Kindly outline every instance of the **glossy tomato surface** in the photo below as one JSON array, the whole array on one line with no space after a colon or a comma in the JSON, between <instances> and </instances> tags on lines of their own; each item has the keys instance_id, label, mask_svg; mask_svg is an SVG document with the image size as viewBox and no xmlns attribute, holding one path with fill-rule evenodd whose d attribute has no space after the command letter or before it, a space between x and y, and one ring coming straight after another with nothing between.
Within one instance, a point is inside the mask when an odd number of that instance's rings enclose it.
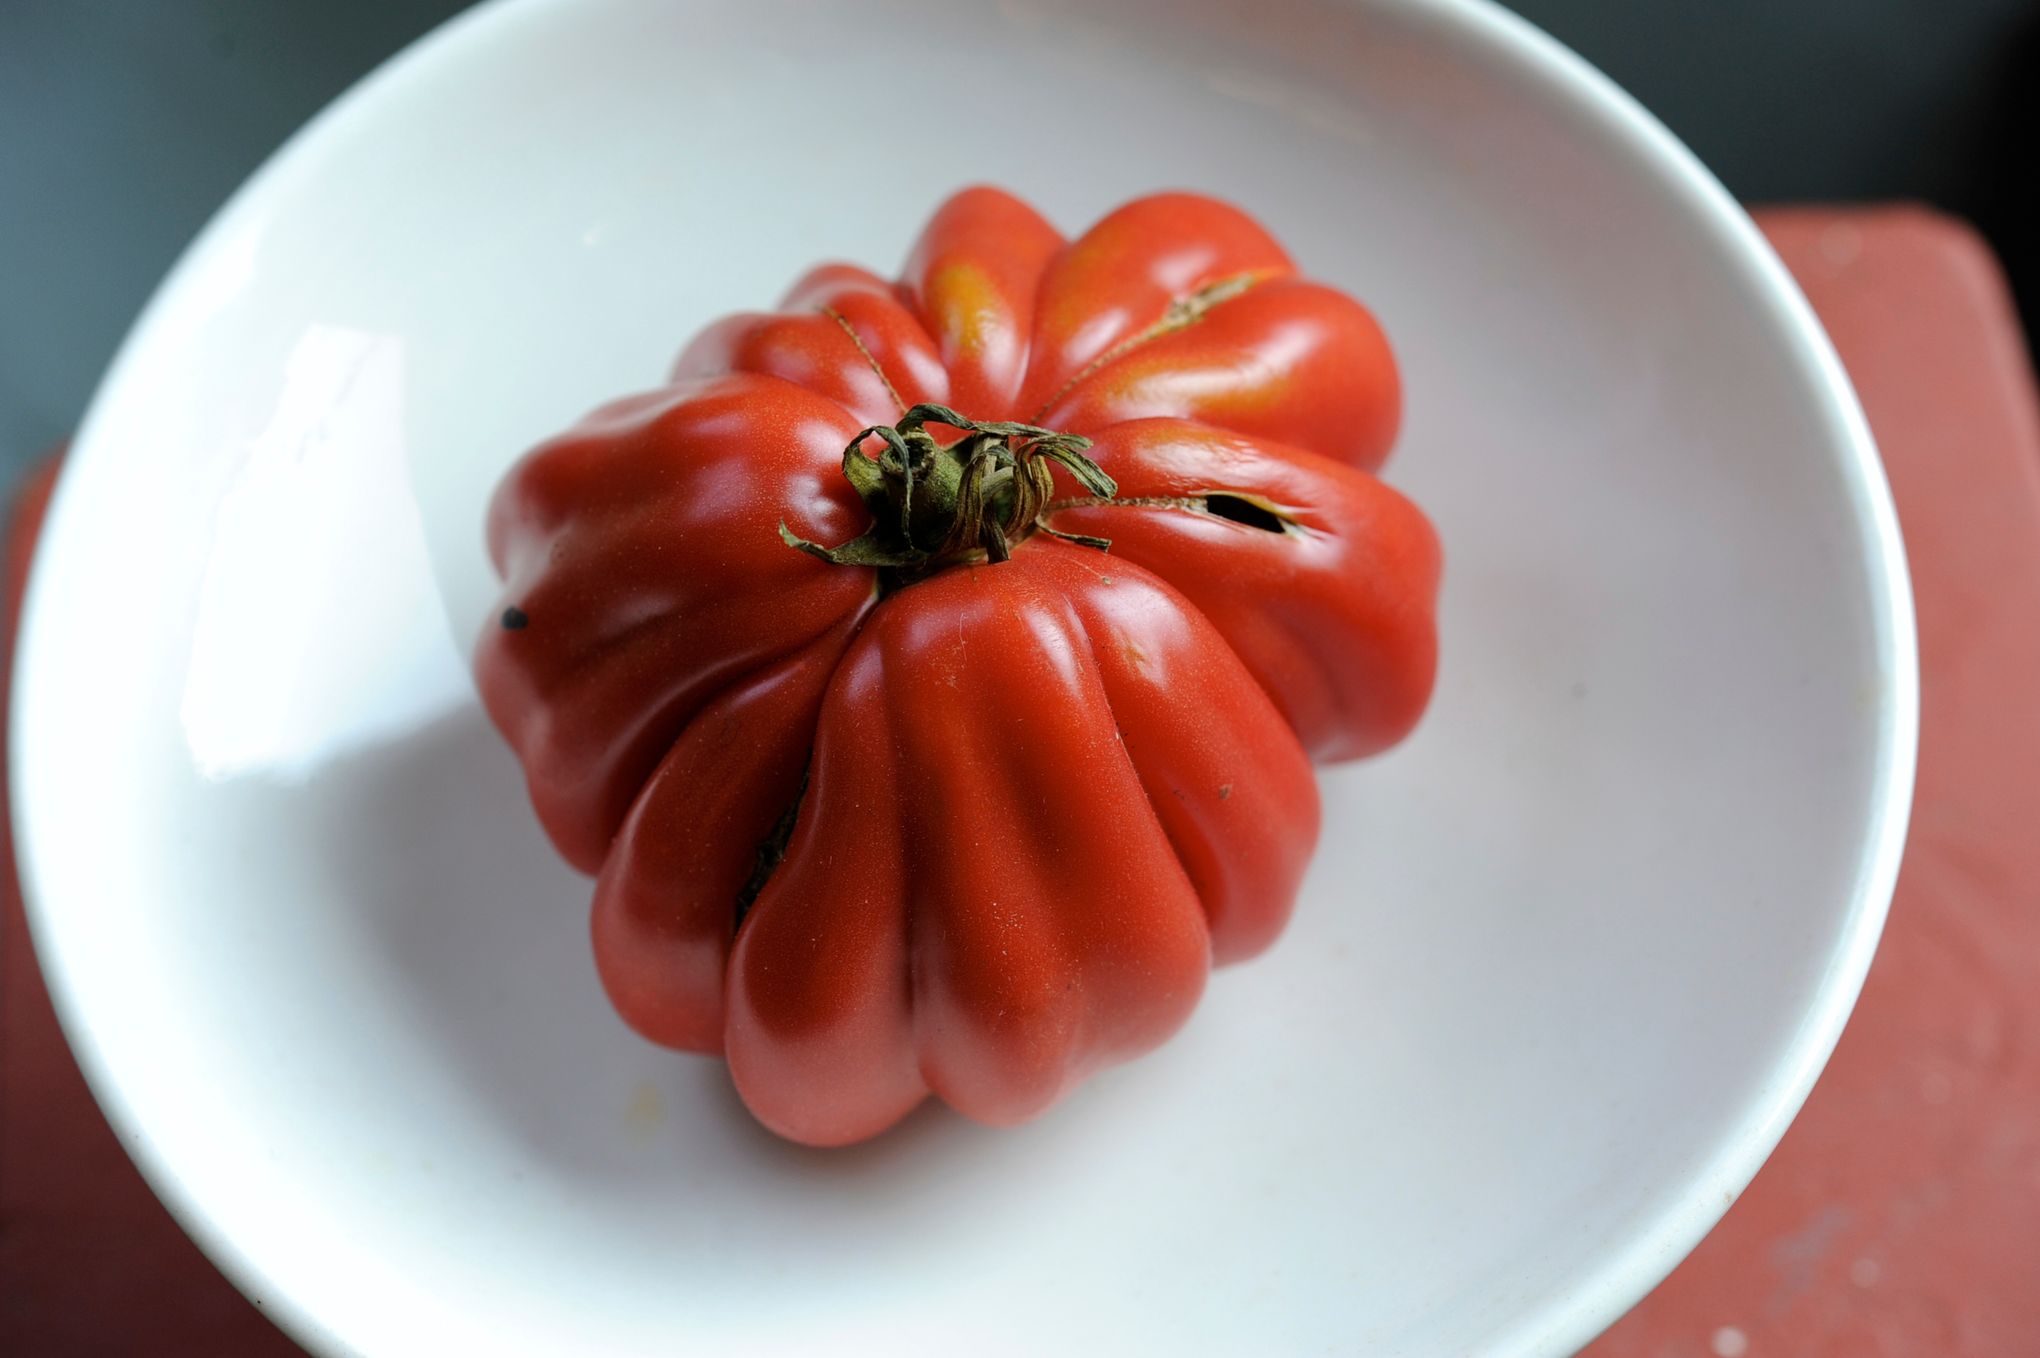
<instances>
[{"instance_id":1,"label":"glossy tomato surface","mask_svg":"<svg viewBox=\"0 0 2040 1358\"><path fill-rule=\"evenodd\" d=\"M1389 344L1364 306L1300 276L1277 242L1237 208L1194 194L1163 194L1130 203L1071 241L1010 194L976 187L940 207L895 282L844 264L813 269L773 312L724 318L685 347L666 387L606 406L520 461L493 501L488 545L506 587L476 656L486 706L523 761L535 809L562 855L597 878L592 935L603 980L623 1017L655 1042L726 1056L745 1103L776 1132L812 1144L847 1144L881 1132L930 1094L989 1123L1031 1118L1094 1070L1154 1047L1183 1023L1211 965L1253 956L1283 928L1318 830L1312 762L1370 755L1400 740L1423 712L1434 673L1438 544L1422 513L1374 475L1394 440L1401 398ZM989 555L969 540L906 571L818 558L816 545L856 540L884 511L844 474L922 405L948 410L1012 471L1035 435L1080 436L1111 494L1056 468Z\"/></svg>"}]
</instances>

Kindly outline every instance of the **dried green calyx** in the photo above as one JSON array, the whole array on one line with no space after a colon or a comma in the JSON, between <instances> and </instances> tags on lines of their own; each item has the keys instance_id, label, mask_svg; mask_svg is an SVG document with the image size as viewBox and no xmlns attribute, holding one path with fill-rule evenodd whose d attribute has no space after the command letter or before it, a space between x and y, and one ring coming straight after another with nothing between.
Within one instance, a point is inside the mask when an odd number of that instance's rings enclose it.
<instances>
[{"instance_id":1,"label":"dried green calyx","mask_svg":"<svg viewBox=\"0 0 2040 1358\"><path fill-rule=\"evenodd\" d=\"M860 431L845 450L842 470L872 515L872 524L861 536L833 548L798 537L782 521L779 532L786 544L832 564L880 568L914 579L964 560L1005 561L1016 544L1035 530L1104 550L1108 540L1058 532L1041 521L1054 493L1050 463L1059 463L1093 495L1108 500L1116 494L1116 483L1085 454L1089 439L1014 422L978 422L940 405L922 404L909 409L895 426L876 426ZM961 437L945 445L926 429L931 423L961 431ZM876 459L864 453L864 444L875 436L885 445Z\"/></svg>"}]
</instances>

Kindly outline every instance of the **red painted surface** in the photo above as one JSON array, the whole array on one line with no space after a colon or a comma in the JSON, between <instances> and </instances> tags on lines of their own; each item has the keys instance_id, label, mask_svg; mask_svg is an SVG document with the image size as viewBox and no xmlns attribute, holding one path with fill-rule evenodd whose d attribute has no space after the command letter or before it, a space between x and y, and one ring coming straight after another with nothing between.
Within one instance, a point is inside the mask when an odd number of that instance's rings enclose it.
<instances>
[{"instance_id":1,"label":"red painted surface","mask_svg":"<svg viewBox=\"0 0 2040 1358\"><path fill-rule=\"evenodd\" d=\"M1771 212L1763 221L1834 336L1880 440L1912 558L1923 654L1923 742L1912 838L1889 928L1856 1016L1808 1106L1758 1180L1687 1263L1589 1351L1596 1358L2040 1355L2040 984L2040 836L2031 831L2040 802L2040 410L2020 334L1993 261L1965 227L1916 210ZM57 1031L27 947L18 903L6 892L0 992L0 1354L256 1355L292 1350L215 1274L147 1192L93 1106ZM10 598L24 570L35 513L17 518L7 557Z\"/></svg>"}]
</instances>

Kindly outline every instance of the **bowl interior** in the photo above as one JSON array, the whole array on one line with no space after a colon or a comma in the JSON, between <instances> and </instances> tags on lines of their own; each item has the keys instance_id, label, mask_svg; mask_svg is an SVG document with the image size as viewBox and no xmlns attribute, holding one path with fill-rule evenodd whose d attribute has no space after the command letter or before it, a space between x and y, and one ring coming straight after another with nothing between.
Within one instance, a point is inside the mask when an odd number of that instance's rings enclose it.
<instances>
[{"instance_id":1,"label":"bowl interior","mask_svg":"<svg viewBox=\"0 0 2040 1358\"><path fill-rule=\"evenodd\" d=\"M1075 3L787 5L534 0L478 10L388 67L303 134L222 214L150 309L101 393L61 492L31 607L18 720L23 841L40 950L94 1084L160 1189L235 1278L317 1348L705 1352L1087 1351L1453 1353L1568 1350L1634 1299L1713 1221L1779 1135L1840 1029L1887 901L1910 763L1911 641L1891 516L1847 389L1772 260L1677 148L1564 54L1501 14L1456 3ZM480 510L508 460L601 399L655 383L682 340L713 315L761 304L823 256L893 268L929 208L971 180L1011 186L1073 231L1139 191L1196 186L1254 210L1310 270L1375 307L1405 362L1408 426L1388 474L1434 514L1447 547L1443 679L1425 727L1392 757L1326 774L1327 830L1293 929L1265 960L1220 974L1186 1032L1023 1130L988 1131L928 1109L879 1143L835 1154L783 1146L748 1122L715 1064L652 1049L611 1017L587 956L584 882L555 862L526 806L516 765L477 713L464 656L492 595Z\"/></svg>"}]
</instances>

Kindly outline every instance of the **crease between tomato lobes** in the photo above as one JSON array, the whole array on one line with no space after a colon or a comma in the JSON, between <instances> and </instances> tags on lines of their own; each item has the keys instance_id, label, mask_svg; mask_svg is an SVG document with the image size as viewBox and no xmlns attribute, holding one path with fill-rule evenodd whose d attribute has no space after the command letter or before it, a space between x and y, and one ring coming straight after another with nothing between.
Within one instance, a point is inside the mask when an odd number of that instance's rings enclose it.
<instances>
[{"instance_id":1,"label":"crease between tomato lobes","mask_svg":"<svg viewBox=\"0 0 2040 1358\"><path fill-rule=\"evenodd\" d=\"M1342 295L1302 281L1258 226L1213 200L1170 194L1129 205L1068 245L1018 199L980 188L938 211L896 285L843 265L814 270L790 295L788 313L729 318L685 349L668 390L614 406L526 458L492 508L491 549L523 626L486 632L477 661L485 702L523 758L540 818L568 858L598 876L592 928L600 974L623 1016L655 1041L727 1055L745 1103L783 1135L829 1145L873 1135L929 1094L994 1123L1030 1117L1091 1071L1154 1045L1183 1021L1210 964L1252 955L1280 931L1316 833L1310 761L1368 754L1401 738L1422 710L1435 662L1436 540L1417 509L1373 477L1399 417L1393 363L1370 316ZM968 506L937 543L899 519L909 442ZM1083 457L1033 456L1085 443L1105 482L1076 480ZM922 402L962 412L908 428ZM1050 536L1111 540L1106 552Z\"/></svg>"}]
</instances>

